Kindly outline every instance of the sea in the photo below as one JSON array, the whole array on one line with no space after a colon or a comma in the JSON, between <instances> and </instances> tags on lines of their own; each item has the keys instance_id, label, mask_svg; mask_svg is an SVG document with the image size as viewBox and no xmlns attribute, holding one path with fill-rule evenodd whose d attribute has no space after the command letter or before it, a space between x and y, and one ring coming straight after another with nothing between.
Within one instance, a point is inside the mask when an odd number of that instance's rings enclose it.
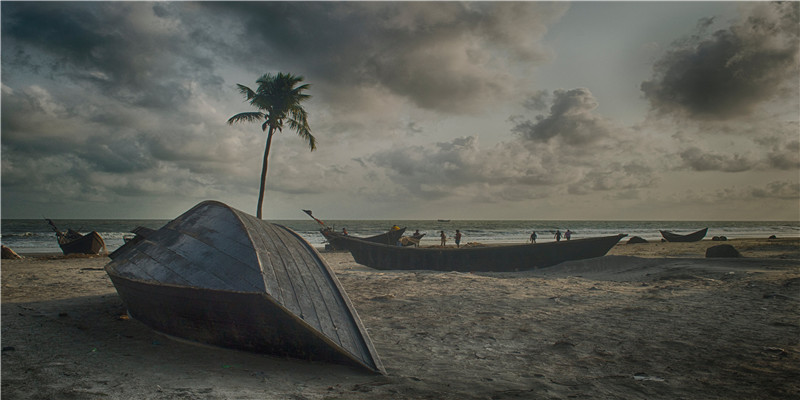
<instances>
[{"instance_id":1,"label":"sea","mask_svg":"<svg viewBox=\"0 0 800 400\"><path fill-rule=\"evenodd\" d=\"M659 230L666 230L682 234L690 233L705 228L709 229L706 237L723 236L729 239L740 238L800 237L800 221L570 221L473 220L324 220L326 225L338 231L345 227L351 236L371 236L386 232L393 226L406 227L409 235L416 230L426 234L421 241L422 246L439 244L439 231L445 231L450 244L457 228L463 234L462 243L476 242L486 244L509 243L525 243L533 231L537 232L537 242L553 241L556 230L564 232L568 229L573 232L572 238L581 238L625 234L629 237L638 236L649 241L661 241ZM53 229L44 219L2 219L0 223L0 242L20 254L61 253ZM103 238L109 252L123 245L125 236L132 236L131 230L139 226L157 229L166 224L169 220L95 219L71 220L52 220L59 230L65 231L69 228L82 233L97 231ZM319 231L320 225L312 219L304 220L268 220L292 229L316 248L323 249L326 241Z\"/></svg>"}]
</instances>

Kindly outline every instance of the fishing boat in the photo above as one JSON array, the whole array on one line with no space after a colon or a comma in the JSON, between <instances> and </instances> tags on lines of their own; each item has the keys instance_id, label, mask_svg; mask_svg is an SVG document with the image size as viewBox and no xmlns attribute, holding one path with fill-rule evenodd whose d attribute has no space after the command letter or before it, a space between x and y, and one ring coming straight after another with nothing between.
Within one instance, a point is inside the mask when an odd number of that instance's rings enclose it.
<instances>
[{"instance_id":1,"label":"fishing boat","mask_svg":"<svg viewBox=\"0 0 800 400\"><path fill-rule=\"evenodd\" d=\"M55 232L58 243L64 255L75 254L83 254L96 255L102 253L107 253L106 246L102 237L95 230L85 235L68 228L66 233L60 231L50 219L45 219Z\"/></svg>"},{"instance_id":2,"label":"fishing boat","mask_svg":"<svg viewBox=\"0 0 800 400\"><path fill-rule=\"evenodd\" d=\"M351 237L360 239L368 242L391 245L395 245L400 239L407 228L403 227L404 228L393 229L378 235L367 237L355 237L335 232L329 228L323 228L319 230L334 250L346 250L346 248L339 239L342 237Z\"/></svg>"},{"instance_id":3,"label":"fishing boat","mask_svg":"<svg viewBox=\"0 0 800 400\"><path fill-rule=\"evenodd\" d=\"M385 270L427 270L473 272L501 272L520 271L552 266L567 261L599 257L603 256L627 234L611 236L534 244L505 245L452 248L430 247L425 248L392 246L370 242L350 237L341 237L341 242L350 252L357 263L376 269Z\"/></svg>"},{"instance_id":4,"label":"fishing boat","mask_svg":"<svg viewBox=\"0 0 800 400\"><path fill-rule=\"evenodd\" d=\"M358 315L331 269L312 246L289 228L264 221L216 201L204 201L159 229L138 229L136 237L111 254L112 261L104 267L131 317L164 334L200 343L280 356L345 364L380 373L385 371Z\"/></svg>"},{"instance_id":5,"label":"fishing boat","mask_svg":"<svg viewBox=\"0 0 800 400\"><path fill-rule=\"evenodd\" d=\"M694 242L702 240L706 236L708 228L704 228L704 229L688 234L683 235L677 234L667 231L661 230L660 232L663 238L669 242Z\"/></svg>"},{"instance_id":6,"label":"fishing boat","mask_svg":"<svg viewBox=\"0 0 800 400\"><path fill-rule=\"evenodd\" d=\"M325 224L323 221L313 216L313 211L304 209L302 211L304 212L321 225L320 232L328 242L326 249L337 250L345 250L345 248L339 243L338 238L342 236L350 236L346 233L336 233L333 228ZM398 242L407 228L405 227L401 228L395 225L385 233L380 234L368 237L357 237L357 238L371 242L394 245Z\"/></svg>"}]
</instances>

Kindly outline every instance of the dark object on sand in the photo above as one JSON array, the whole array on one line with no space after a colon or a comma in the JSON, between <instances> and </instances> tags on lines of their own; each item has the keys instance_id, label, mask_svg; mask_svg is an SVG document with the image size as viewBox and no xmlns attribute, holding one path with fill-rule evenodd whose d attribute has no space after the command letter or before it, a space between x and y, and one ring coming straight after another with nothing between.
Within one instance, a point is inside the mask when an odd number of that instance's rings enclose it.
<instances>
[{"instance_id":1,"label":"dark object on sand","mask_svg":"<svg viewBox=\"0 0 800 400\"><path fill-rule=\"evenodd\" d=\"M777 236L776 235L772 235L767 238L769 239L777 239Z\"/></svg>"},{"instance_id":2,"label":"dark object on sand","mask_svg":"<svg viewBox=\"0 0 800 400\"><path fill-rule=\"evenodd\" d=\"M383 373L384 369L360 320L338 280L316 250L296 233L283 226L269 223L215 201L204 201L158 230L140 229L136 238L111 254L112 260L105 268L131 317L162 333L206 344L303 359L334 362Z\"/></svg>"},{"instance_id":3,"label":"dark object on sand","mask_svg":"<svg viewBox=\"0 0 800 400\"><path fill-rule=\"evenodd\" d=\"M405 226L404 228L392 229L382 234L364 238L356 237L357 238L369 242L390 245L396 245L407 228ZM334 250L347 250L340 240L341 237L353 237L334 232L331 228L322 228L320 231Z\"/></svg>"},{"instance_id":4,"label":"dark object on sand","mask_svg":"<svg viewBox=\"0 0 800 400\"><path fill-rule=\"evenodd\" d=\"M3 259L20 259L23 258L16 253L16 252L2 244L1 249L2 252L1 257Z\"/></svg>"},{"instance_id":5,"label":"dark object on sand","mask_svg":"<svg viewBox=\"0 0 800 400\"><path fill-rule=\"evenodd\" d=\"M627 241L627 244L641 244L648 243L648 241L640 237L636 236L632 237Z\"/></svg>"},{"instance_id":6,"label":"dark object on sand","mask_svg":"<svg viewBox=\"0 0 800 400\"><path fill-rule=\"evenodd\" d=\"M424 248L393 246L374 243L350 237L340 237L341 242L350 252L357 263L376 269L459 271L463 272L476 271L507 272L551 266L562 262L603 256L626 235L621 234L614 236L591 238L548 243L456 248Z\"/></svg>"},{"instance_id":7,"label":"dark object on sand","mask_svg":"<svg viewBox=\"0 0 800 400\"><path fill-rule=\"evenodd\" d=\"M96 255L102 253L107 253L106 246L103 239L95 230L85 235L71 229L68 229L66 233L61 232L50 219L45 219L52 228L56 234L57 240L64 255L75 254L85 254Z\"/></svg>"},{"instance_id":8,"label":"dark object on sand","mask_svg":"<svg viewBox=\"0 0 800 400\"><path fill-rule=\"evenodd\" d=\"M743 256L732 245L724 244L710 247L706 250L705 257L708 258L737 258Z\"/></svg>"},{"instance_id":9,"label":"dark object on sand","mask_svg":"<svg viewBox=\"0 0 800 400\"><path fill-rule=\"evenodd\" d=\"M713 238L712 236L712 241L726 241L728 240L726 236L714 236Z\"/></svg>"},{"instance_id":10,"label":"dark object on sand","mask_svg":"<svg viewBox=\"0 0 800 400\"><path fill-rule=\"evenodd\" d=\"M670 242L694 242L702 240L705 236L707 232L708 228L705 228L696 232L684 235L677 234L670 232L661 230L660 232L663 238Z\"/></svg>"}]
</instances>

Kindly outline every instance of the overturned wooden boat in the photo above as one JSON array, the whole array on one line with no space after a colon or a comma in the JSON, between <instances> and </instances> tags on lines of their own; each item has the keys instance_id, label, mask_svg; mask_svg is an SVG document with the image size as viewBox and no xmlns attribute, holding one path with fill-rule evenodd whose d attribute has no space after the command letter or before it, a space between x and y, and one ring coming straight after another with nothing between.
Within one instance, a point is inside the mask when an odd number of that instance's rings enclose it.
<instances>
[{"instance_id":1,"label":"overturned wooden boat","mask_svg":"<svg viewBox=\"0 0 800 400\"><path fill-rule=\"evenodd\" d=\"M669 242L694 242L702 240L706 236L708 228L706 228L692 233L683 235L677 234L667 231L661 230L660 232L663 238Z\"/></svg>"},{"instance_id":2,"label":"overturned wooden boat","mask_svg":"<svg viewBox=\"0 0 800 400\"><path fill-rule=\"evenodd\" d=\"M368 237L354 237L368 242L390 245L396 245L407 228L403 227L404 228L392 229L384 233ZM322 228L320 231L334 250L347 250L346 246L338 240L342 237L352 237L354 236L345 235L335 232L329 228Z\"/></svg>"},{"instance_id":3,"label":"overturned wooden boat","mask_svg":"<svg viewBox=\"0 0 800 400\"><path fill-rule=\"evenodd\" d=\"M376 269L387 270L431 270L468 272L472 271L497 272L505 272L527 270L551 266L567 261L599 257L603 256L623 238L625 233L613 236L579 239L565 241L530 244L451 248L429 247L425 248L393 246L375 243L350 237L341 237L341 242L350 252L357 263Z\"/></svg>"},{"instance_id":4,"label":"overturned wooden boat","mask_svg":"<svg viewBox=\"0 0 800 400\"><path fill-rule=\"evenodd\" d=\"M52 228L56 235L57 241L64 255L75 254L85 254L94 255L108 253L103 239L99 233L92 231L85 235L68 228L66 233L60 231L50 219L45 219Z\"/></svg>"},{"instance_id":5,"label":"overturned wooden boat","mask_svg":"<svg viewBox=\"0 0 800 400\"><path fill-rule=\"evenodd\" d=\"M136 238L109 255L113 259L105 268L130 315L155 330L172 336L207 344L275 355L345 364L383 373L384 369L362 324L349 299L329 267L314 248L293 231L283 226L266 222L219 202L207 201L199 204L158 230L138 229Z\"/></svg>"}]
</instances>

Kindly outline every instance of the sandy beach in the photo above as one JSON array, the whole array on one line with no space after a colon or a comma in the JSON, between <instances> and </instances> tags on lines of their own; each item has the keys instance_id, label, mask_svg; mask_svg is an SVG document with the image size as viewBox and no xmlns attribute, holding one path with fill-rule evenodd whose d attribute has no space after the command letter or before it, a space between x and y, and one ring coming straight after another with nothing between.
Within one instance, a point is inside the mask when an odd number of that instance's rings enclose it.
<instances>
[{"instance_id":1,"label":"sandy beach","mask_svg":"<svg viewBox=\"0 0 800 400\"><path fill-rule=\"evenodd\" d=\"M606 257L567 263L541 270L509 273L467 273L416 271L378 271L356 264L348 252L321 253L336 273L366 327L388 374L376 375L337 365L294 360L197 345L170 339L129 318L103 267L108 257L27 256L24 260L2 260L2 398L7 399L564 399L568 398L619 399L783 399L800 397L800 239L738 239L727 241L741 252L744 258L704 258L705 250L720 242L619 244Z\"/></svg>"}]
</instances>

